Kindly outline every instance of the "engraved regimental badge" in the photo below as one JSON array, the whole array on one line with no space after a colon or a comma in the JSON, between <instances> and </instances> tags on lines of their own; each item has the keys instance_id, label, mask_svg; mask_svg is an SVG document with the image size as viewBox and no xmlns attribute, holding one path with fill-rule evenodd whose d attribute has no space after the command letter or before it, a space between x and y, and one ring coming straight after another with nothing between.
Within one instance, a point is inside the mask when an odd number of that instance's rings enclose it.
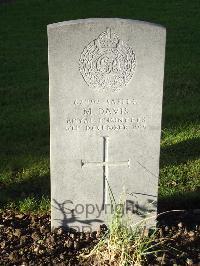
<instances>
[{"instance_id":1,"label":"engraved regimental badge","mask_svg":"<svg viewBox=\"0 0 200 266\"><path fill-rule=\"evenodd\" d=\"M136 64L135 63L135 54L132 49L122 42L116 34L108 27L106 31L101 33L98 38L88 44L84 49L82 53L80 58L79 65L80 72L83 78L90 88L96 90L100 92L105 91L112 92L118 91L125 86L126 86L133 76Z\"/></svg>"}]
</instances>

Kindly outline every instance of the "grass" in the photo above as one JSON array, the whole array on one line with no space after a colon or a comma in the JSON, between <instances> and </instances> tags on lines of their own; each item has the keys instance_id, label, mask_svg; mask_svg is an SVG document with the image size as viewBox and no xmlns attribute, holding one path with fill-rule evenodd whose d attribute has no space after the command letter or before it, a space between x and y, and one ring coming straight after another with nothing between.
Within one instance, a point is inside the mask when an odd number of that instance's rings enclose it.
<instances>
[{"instance_id":1,"label":"grass","mask_svg":"<svg viewBox=\"0 0 200 266\"><path fill-rule=\"evenodd\" d=\"M122 204L119 204L114 213L107 231L101 238L97 244L93 247L91 251L83 252L80 256L83 260L83 265L96 265L95 262L98 262L98 265L128 266L129 265L150 265L146 263L153 259L153 257L158 255L158 253L161 258L169 248L165 238L158 237L157 229L148 229L144 227L145 220L139 224L130 226L130 222L127 216L123 214L123 208Z\"/></svg>"},{"instance_id":2,"label":"grass","mask_svg":"<svg viewBox=\"0 0 200 266\"><path fill-rule=\"evenodd\" d=\"M199 157L200 135L199 121L200 107L199 101L200 97L200 67L199 63L200 53L199 43L200 39L199 0L178 0L174 1L148 0L100 0L17 0L10 3L0 4L0 63L1 67L0 76L0 187L1 191L0 196L1 207L12 206L22 211L30 210L48 210L50 193L49 182L49 129L48 84L47 43L46 25L55 22L73 19L92 17L118 17L143 20L163 24L167 29L166 60L161 149L159 196L159 209L182 208L200 208L200 161Z\"/></svg>"}]
</instances>

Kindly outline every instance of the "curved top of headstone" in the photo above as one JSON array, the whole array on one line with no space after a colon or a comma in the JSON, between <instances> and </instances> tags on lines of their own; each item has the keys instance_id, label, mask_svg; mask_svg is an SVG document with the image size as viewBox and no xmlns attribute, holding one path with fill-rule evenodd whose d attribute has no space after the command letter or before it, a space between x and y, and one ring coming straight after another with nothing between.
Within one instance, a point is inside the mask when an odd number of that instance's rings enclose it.
<instances>
[{"instance_id":1,"label":"curved top of headstone","mask_svg":"<svg viewBox=\"0 0 200 266\"><path fill-rule=\"evenodd\" d=\"M51 167L51 199L52 204L51 223L52 228L59 227L71 227L79 231L97 230L100 224L108 223L113 213L113 197L117 199L122 195L126 202L124 211L134 224L145 219L147 226L154 225L156 221L150 218L156 217L156 208L159 172L159 159L162 103L165 53L165 28L155 24L134 20L115 18L95 18L67 21L48 25L48 52L49 82L51 149L50 153Z\"/></svg>"},{"instance_id":2,"label":"curved top of headstone","mask_svg":"<svg viewBox=\"0 0 200 266\"><path fill-rule=\"evenodd\" d=\"M88 34L92 30L94 33L92 38L87 41L80 52L79 65L79 71L83 79L92 91L105 92L118 92L127 86L134 77L137 66L137 55L134 49L134 45L129 43L130 37L133 33L131 32L125 36L122 37L124 31L123 26L125 26L129 32L133 28L140 28L141 32L158 31L165 31L164 27L151 23L142 21L117 18L91 18L87 19L82 19L60 22L48 25L48 32L59 31L69 27L73 27L73 31L81 27L88 27ZM84 36L80 37L80 31L77 35L77 41L84 40ZM99 28L99 29L92 27L93 25L103 26L103 29ZM90 29L90 27L94 29Z\"/></svg>"},{"instance_id":3,"label":"curved top of headstone","mask_svg":"<svg viewBox=\"0 0 200 266\"><path fill-rule=\"evenodd\" d=\"M82 19L72 20L60 22L54 23L47 25L48 30L49 29L57 27L61 27L67 25L79 24L86 23L102 22L111 21L118 21L132 23L145 24L150 26L159 27L163 27L161 28L165 29L165 27L159 24L154 23L150 22L143 21L137 20L128 19L120 18L88 18L86 19Z\"/></svg>"}]
</instances>

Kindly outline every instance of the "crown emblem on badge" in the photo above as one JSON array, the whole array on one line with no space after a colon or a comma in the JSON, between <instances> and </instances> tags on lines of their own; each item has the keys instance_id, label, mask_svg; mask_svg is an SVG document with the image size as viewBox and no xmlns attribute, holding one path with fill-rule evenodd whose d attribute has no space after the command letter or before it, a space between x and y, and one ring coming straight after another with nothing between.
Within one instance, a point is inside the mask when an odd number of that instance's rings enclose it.
<instances>
[{"instance_id":1,"label":"crown emblem on badge","mask_svg":"<svg viewBox=\"0 0 200 266\"><path fill-rule=\"evenodd\" d=\"M126 86L132 78L135 70L136 65L135 54L132 48L125 44L120 39L115 32L112 31L111 28L107 28L106 31L102 32L98 37L98 38L89 43L83 50L80 57L79 64L79 69L81 74L83 78L87 84L91 89L96 90L100 92L106 91L110 91L115 92Z\"/></svg>"},{"instance_id":2,"label":"crown emblem on badge","mask_svg":"<svg viewBox=\"0 0 200 266\"><path fill-rule=\"evenodd\" d=\"M119 38L116 34L112 32L110 28L107 28L107 30L101 34L100 35L98 38L99 46L100 44L101 48L116 48L119 43Z\"/></svg>"}]
</instances>

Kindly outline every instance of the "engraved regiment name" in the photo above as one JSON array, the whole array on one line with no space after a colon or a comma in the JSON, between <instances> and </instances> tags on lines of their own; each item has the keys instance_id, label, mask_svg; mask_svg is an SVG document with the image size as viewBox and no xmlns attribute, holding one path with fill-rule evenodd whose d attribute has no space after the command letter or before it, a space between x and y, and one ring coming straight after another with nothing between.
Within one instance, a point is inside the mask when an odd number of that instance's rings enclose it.
<instances>
[{"instance_id":1,"label":"engraved regiment name","mask_svg":"<svg viewBox=\"0 0 200 266\"><path fill-rule=\"evenodd\" d=\"M143 130L146 129L146 125L147 119L146 115L137 115L132 112L130 106L134 106L138 104L135 99L106 99L102 101L98 99L75 99L72 104L72 115L66 118L66 129L69 133L69 131L120 131L135 130L139 129Z\"/></svg>"},{"instance_id":2,"label":"engraved regiment name","mask_svg":"<svg viewBox=\"0 0 200 266\"><path fill-rule=\"evenodd\" d=\"M132 48L127 45L122 41L119 38L109 27L107 30L99 35L99 37L88 44L84 49L80 57L79 64L79 69L82 76L85 81L91 89L96 90L100 92L115 92L119 90L127 85L131 79L134 73L136 65L135 54Z\"/></svg>"}]
</instances>

